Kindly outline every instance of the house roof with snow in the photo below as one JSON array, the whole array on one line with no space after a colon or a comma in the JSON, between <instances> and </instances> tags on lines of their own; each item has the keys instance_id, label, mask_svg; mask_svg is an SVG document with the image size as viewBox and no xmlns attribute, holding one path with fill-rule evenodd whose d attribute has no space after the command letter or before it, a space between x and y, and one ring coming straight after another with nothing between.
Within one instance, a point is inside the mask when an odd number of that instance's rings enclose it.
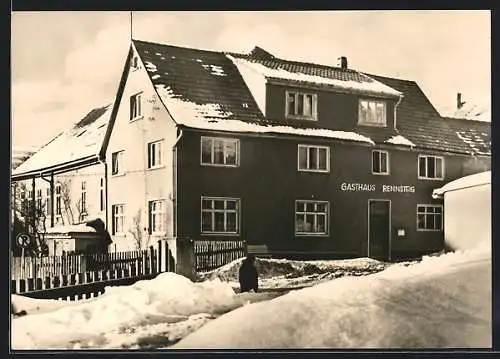
<instances>
[{"instance_id":1,"label":"house roof with snow","mask_svg":"<svg viewBox=\"0 0 500 359\"><path fill-rule=\"evenodd\" d=\"M442 187L434 190L432 196L435 198L439 198L447 192L473 187L491 184L491 170L467 176L457 179L448 183Z\"/></svg>"},{"instance_id":2,"label":"house roof with snow","mask_svg":"<svg viewBox=\"0 0 500 359\"><path fill-rule=\"evenodd\" d=\"M459 138L469 146L471 152L477 155L491 155L491 123L489 122L463 118L443 117L449 127L454 131Z\"/></svg>"},{"instance_id":3,"label":"house roof with snow","mask_svg":"<svg viewBox=\"0 0 500 359\"><path fill-rule=\"evenodd\" d=\"M30 178L28 177L47 171L56 171L67 166L74 166L93 163L99 161L99 155L110 118L112 105L106 105L92 110L71 128L62 132L42 147L35 153L25 161L18 166L12 173L12 179Z\"/></svg>"}]
</instances>

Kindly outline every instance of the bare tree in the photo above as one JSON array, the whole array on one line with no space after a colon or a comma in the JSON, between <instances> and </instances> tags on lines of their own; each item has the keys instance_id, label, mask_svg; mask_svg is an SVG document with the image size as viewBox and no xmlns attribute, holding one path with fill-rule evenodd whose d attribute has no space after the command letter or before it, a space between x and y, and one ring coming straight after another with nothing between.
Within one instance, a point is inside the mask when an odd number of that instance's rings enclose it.
<instances>
[{"instance_id":1,"label":"bare tree","mask_svg":"<svg viewBox=\"0 0 500 359\"><path fill-rule=\"evenodd\" d=\"M68 223L69 224L75 224L75 220L72 205L72 197L71 193L72 183L71 179L66 179L68 180L59 181L58 185L59 184L61 188L61 198L64 209ZM63 225L65 224L64 217L62 216Z\"/></svg>"},{"instance_id":2,"label":"bare tree","mask_svg":"<svg viewBox=\"0 0 500 359\"><path fill-rule=\"evenodd\" d=\"M144 235L145 229L142 224L142 211L139 209L136 214L133 218L133 226L129 231L132 235L134 239L134 243L137 249L140 250L148 247L150 239L148 234Z\"/></svg>"}]
</instances>

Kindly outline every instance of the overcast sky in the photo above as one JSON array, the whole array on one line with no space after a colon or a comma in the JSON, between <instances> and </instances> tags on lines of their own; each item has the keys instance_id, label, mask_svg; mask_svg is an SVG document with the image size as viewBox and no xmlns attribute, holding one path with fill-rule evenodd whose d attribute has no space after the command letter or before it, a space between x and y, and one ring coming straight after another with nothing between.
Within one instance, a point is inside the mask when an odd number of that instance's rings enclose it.
<instances>
[{"instance_id":1,"label":"overcast sky","mask_svg":"<svg viewBox=\"0 0 500 359\"><path fill-rule=\"evenodd\" d=\"M464 100L490 106L490 11L365 11L337 12L329 11L309 12L133 12L133 35L136 39L212 50L249 51L257 44L278 57L335 65L339 56L347 56L350 67L373 74L413 80L417 82L437 109L443 113L455 109L457 92L462 92ZM130 12L13 12L12 17L12 136L13 146L21 147L40 146L85 115L91 108L113 102L130 42Z\"/></svg>"}]
</instances>

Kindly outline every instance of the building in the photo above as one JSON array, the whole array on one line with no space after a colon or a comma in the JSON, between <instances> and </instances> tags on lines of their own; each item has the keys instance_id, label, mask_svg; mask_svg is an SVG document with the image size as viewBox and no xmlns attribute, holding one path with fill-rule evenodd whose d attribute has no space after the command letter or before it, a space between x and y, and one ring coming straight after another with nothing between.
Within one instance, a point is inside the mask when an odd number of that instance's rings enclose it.
<instances>
[{"instance_id":1,"label":"building","mask_svg":"<svg viewBox=\"0 0 500 359\"><path fill-rule=\"evenodd\" d=\"M69 129L62 132L13 170L12 177L14 212L20 219L27 219L27 231L32 232L35 226L39 232L45 232L48 228L78 224L89 219L100 218L102 222L106 220L106 168L101 151L102 144L111 113L111 105L106 105L92 110Z\"/></svg>"},{"instance_id":2,"label":"building","mask_svg":"<svg viewBox=\"0 0 500 359\"><path fill-rule=\"evenodd\" d=\"M463 177L446 184L441 188L434 190L433 196L437 198L444 198L444 235L446 246L453 250L463 250L476 248L482 245L491 246L491 170ZM463 208L467 208L466 212Z\"/></svg>"},{"instance_id":3,"label":"building","mask_svg":"<svg viewBox=\"0 0 500 359\"><path fill-rule=\"evenodd\" d=\"M105 161L107 224L118 249L134 249L165 238L174 246L176 238L219 240L241 239L274 255L301 258L327 258L365 256L388 259L419 255L443 249L443 200L432 198L432 191L447 182L463 176L466 165L479 154L436 110L415 82L366 74L350 68L344 56L337 67L279 59L258 46L249 54L228 53L180 47L133 40L125 64L107 129L102 142L100 156L93 155L94 164Z\"/></svg>"}]
</instances>

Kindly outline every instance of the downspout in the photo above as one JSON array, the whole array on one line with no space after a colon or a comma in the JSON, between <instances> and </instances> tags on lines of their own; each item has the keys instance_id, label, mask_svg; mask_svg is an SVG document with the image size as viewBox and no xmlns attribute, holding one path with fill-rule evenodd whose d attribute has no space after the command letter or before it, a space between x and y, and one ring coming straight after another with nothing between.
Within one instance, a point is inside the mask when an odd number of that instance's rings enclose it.
<instances>
[{"instance_id":1,"label":"downspout","mask_svg":"<svg viewBox=\"0 0 500 359\"><path fill-rule=\"evenodd\" d=\"M182 128L179 128L179 134L177 137L173 147L174 177L173 181L174 205L174 211L173 215L174 219L173 227L173 236L177 238L177 230L178 226L177 223L178 215L177 211L178 197L177 189L178 179L178 150L177 146L183 135L183 131Z\"/></svg>"},{"instance_id":2,"label":"downspout","mask_svg":"<svg viewBox=\"0 0 500 359\"><path fill-rule=\"evenodd\" d=\"M105 179L104 183L105 195L105 229L108 230L108 175L107 164L103 158L104 156L99 155L98 159L100 163L104 165L104 167L105 175L104 173Z\"/></svg>"},{"instance_id":3,"label":"downspout","mask_svg":"<svg viewBox=\"0 0 500 359\"><path fill-rule=\"evenodd\" d=\"M400 94L399 97L398 101L394 107L394 129L397 130L397 109L402 100L404 96L404 95Z\"/></svg>"},{"instance_id":4,"label":"downspout","mask_svg":"<svg viewBox=\"0 0 500 359\"><path fill-rule=\"evenodd\" d=\"M32 191L31 206L30 210L31 214L31 222L33 233L34 235L36 232L36 203L35 190L36 192L35 183L35 177L33 177L32 180Z\"/></svg>"}]
</instances>

